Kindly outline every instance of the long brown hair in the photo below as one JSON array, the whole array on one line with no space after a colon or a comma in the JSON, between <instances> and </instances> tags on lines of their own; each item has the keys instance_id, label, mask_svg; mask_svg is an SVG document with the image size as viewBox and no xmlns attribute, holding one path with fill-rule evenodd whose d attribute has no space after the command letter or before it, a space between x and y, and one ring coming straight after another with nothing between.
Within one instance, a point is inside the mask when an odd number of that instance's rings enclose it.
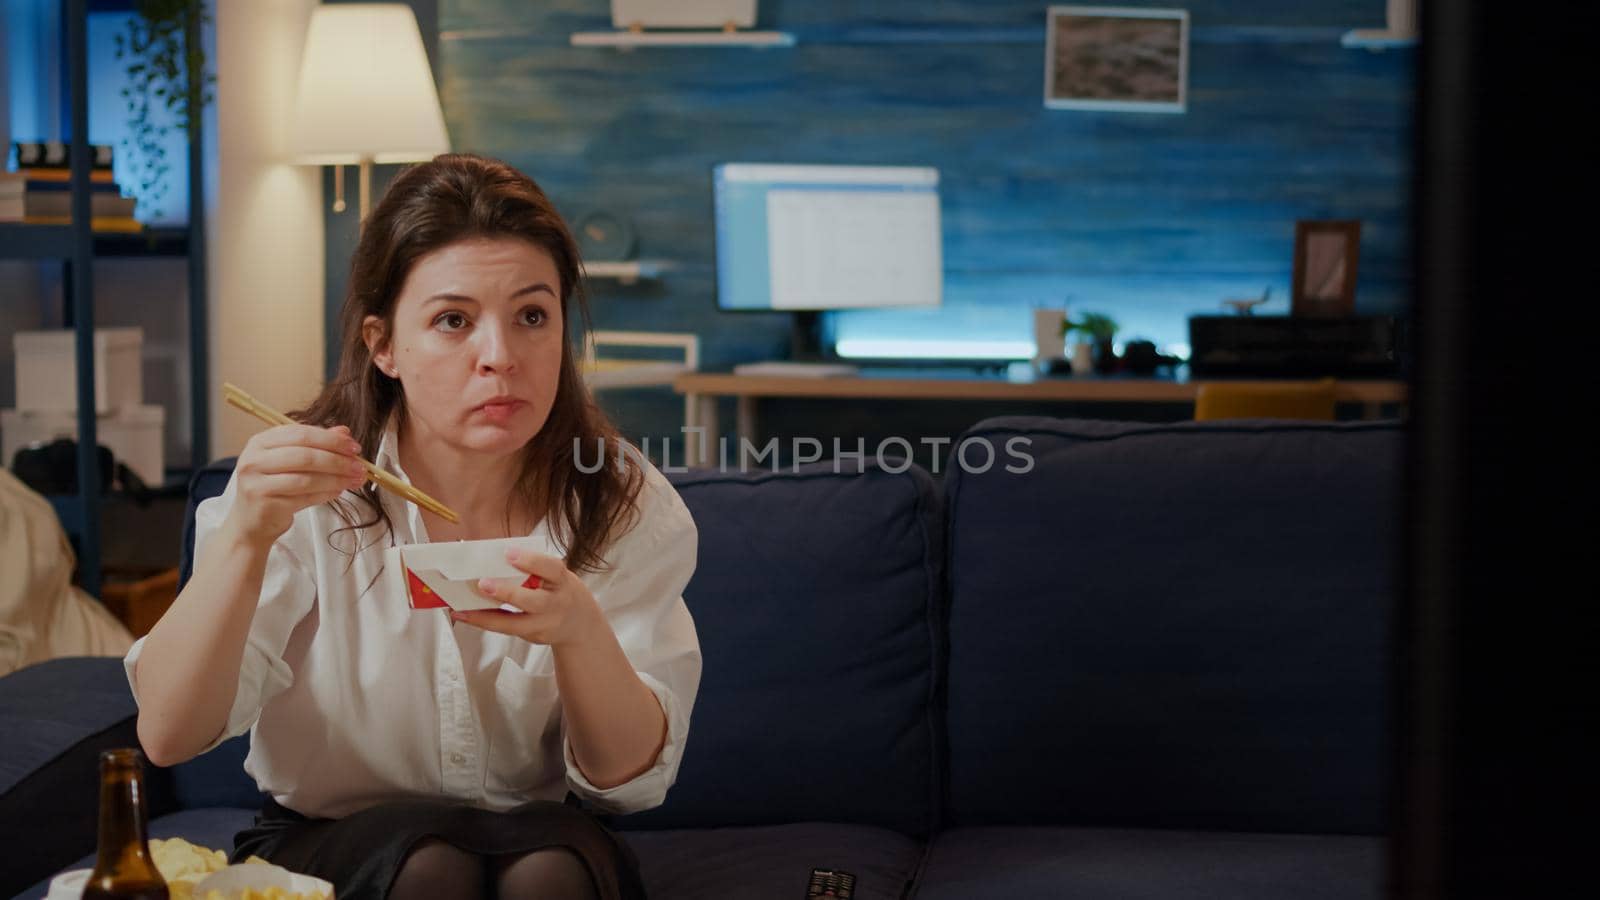
<instances>
[{"instance_id":1,"label":"long brown hair","mask_svg":"<svg viewBox=\"0 0 1600 900\"><path fill-rule=\"evenodd\" d=\"M586 337L590 321L577 244L551 202L532 179L502 162L468 154L444 154L400 172L367 219L352 259L350 278L340 318L342 347L337 374L308 407L291 415L299 421L325 427L347 425L369 459L375 454L390 416L405 414L403 386L377 369L361 332L368 315L382 320L386 342L392 333L396 299L413 265L424 255L459 241L476 238L516 238L548 251L559 272L563 322L571 322L570 309L576 303ZM621 446L621 436L595 404L578 370L572 330L568 328L553 407L543 427L526 446L515 491L521 500L551 523L551 533L564 548L566 564L572 571L594 571L604 567L603 552L635 519L644 474L631 459L626 465L603 465L591 473L580 470L574 455L578 445ZM348 508L340 511L353 528L367 528L380 522L393 529L373 484L367 484L357 496L369 515L363 522Z\"/></svg>"}]
</instances>

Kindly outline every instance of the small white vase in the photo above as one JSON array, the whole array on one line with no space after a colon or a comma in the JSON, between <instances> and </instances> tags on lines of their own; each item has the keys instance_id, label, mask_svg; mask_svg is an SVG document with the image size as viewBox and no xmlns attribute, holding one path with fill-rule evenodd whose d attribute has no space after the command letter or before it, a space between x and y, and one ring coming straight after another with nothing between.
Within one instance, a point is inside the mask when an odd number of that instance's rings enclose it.
<instances>
[{"instance_id":1,"label":"small white vase","mask_svg":"<svg viewBox=\"0 0 1600 900\"><path fill-rule=\"evenodd\" d=\"M1074 374L1080 375L1091 374L1094 368L1093 357L1093 345L1087 341L1079 341L1074 344L1070 360L1071 369Z\"/></svg>"},{"instance_id":2,"label":"small white vase","mask_svg":"<svg viewBox=\"0 0 1600 900\"><path fill-rule=\"evenodd\" d=\"M1063 309L1033 309L1033 322L1035 349L1034 361L1045 361L1063 359L1065 354L1065 344L1063 330L1067 312Z\"/></svg>"}]
</instances>

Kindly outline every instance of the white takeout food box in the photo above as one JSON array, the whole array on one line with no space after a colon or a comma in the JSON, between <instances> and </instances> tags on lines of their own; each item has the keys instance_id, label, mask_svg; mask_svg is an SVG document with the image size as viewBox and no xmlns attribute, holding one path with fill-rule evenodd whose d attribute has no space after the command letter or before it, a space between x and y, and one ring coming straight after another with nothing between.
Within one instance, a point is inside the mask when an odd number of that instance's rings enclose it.
<instances>
[{"instance_id":1,"label":"white takeout food box","mask_svg":"<svg viewBox=\"0 0 1600 900\"><path fill-rule=\"evenodd\" d=\"M507 550L529 546L526 538L430 543L391 547L385 551L385 580L389 591L406 597L413 609L448 608L461 611L500 608L501 601L481 596L477 589L478 579L492 579L503 588L518 586L537 587L538 579L517 569L506 560Z\"/></svg>"}]
</instances>

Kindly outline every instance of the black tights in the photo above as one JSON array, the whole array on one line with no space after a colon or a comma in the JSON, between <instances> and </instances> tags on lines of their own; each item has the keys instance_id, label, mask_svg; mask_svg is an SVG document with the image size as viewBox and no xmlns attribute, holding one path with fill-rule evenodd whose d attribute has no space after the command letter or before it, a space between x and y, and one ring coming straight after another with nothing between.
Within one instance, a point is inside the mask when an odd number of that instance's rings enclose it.
<instances>
[{"instance_id":1,"label":"black tights","mask_svg":"<svg viewBox=\"0 0 1600 900\"><path fill-rule=\"evenodd\" d=\"M521 900L597 900L598 895L594 882L581 858L565 848L553 847L520 854L484 857L465 851L443 841L429 838L417 843L405 858L387 895L390 900L480 900L485 897Z\"/></svg>"}]
</instances>

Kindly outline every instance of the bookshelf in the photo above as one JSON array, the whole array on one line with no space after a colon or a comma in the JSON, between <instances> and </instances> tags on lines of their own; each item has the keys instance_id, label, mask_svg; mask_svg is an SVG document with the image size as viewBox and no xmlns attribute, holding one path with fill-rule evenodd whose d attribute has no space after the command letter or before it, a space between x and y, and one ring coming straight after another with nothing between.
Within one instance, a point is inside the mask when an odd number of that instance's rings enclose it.
<instances>
[{"instance_id":1,"label":"bookshelf","mask_svg":"<svg viewBox=\"0 0 1600 900\"><path fill-rule=\"evenodd\" d=\"M97 257L183 257L187 259L190 383L191 471L209 461L209 410L205 400L208 380L202 151L200 141L202 108L191 109L188 145L189 219L188 227L147 229L139 232L93 231L90 224L90 144L88 136L88 13L107 8L106 3L87 0L61 0L62 57L70 148L71 224L58 225L0 222L0 259L61 260L64 277L64 321L75 332L78 424L77 495L48 497L69 534L77 538L79 581L87 592L99 596L101 583L101 503L96 447L93 263ZM185 30L185 40L192 45L199 37L199 22L192 16ZM184 478L153 486L165 492L180 488Z\"/></svg>"},{"instance_id":2,"label":"bookshelf","mask_svg":"<svg viewBox=\"0 0 1600 900\"><path fill-rule=\"evenodd\" d=\"M107 232L91 232L92 257L182 257L188 254L188 228L165 227L147 229L137 233ZM40 225L12 222L0 222L0 259L67 260L71 255L73 228L69 225Z\"/></svg>"}]
</instances>

